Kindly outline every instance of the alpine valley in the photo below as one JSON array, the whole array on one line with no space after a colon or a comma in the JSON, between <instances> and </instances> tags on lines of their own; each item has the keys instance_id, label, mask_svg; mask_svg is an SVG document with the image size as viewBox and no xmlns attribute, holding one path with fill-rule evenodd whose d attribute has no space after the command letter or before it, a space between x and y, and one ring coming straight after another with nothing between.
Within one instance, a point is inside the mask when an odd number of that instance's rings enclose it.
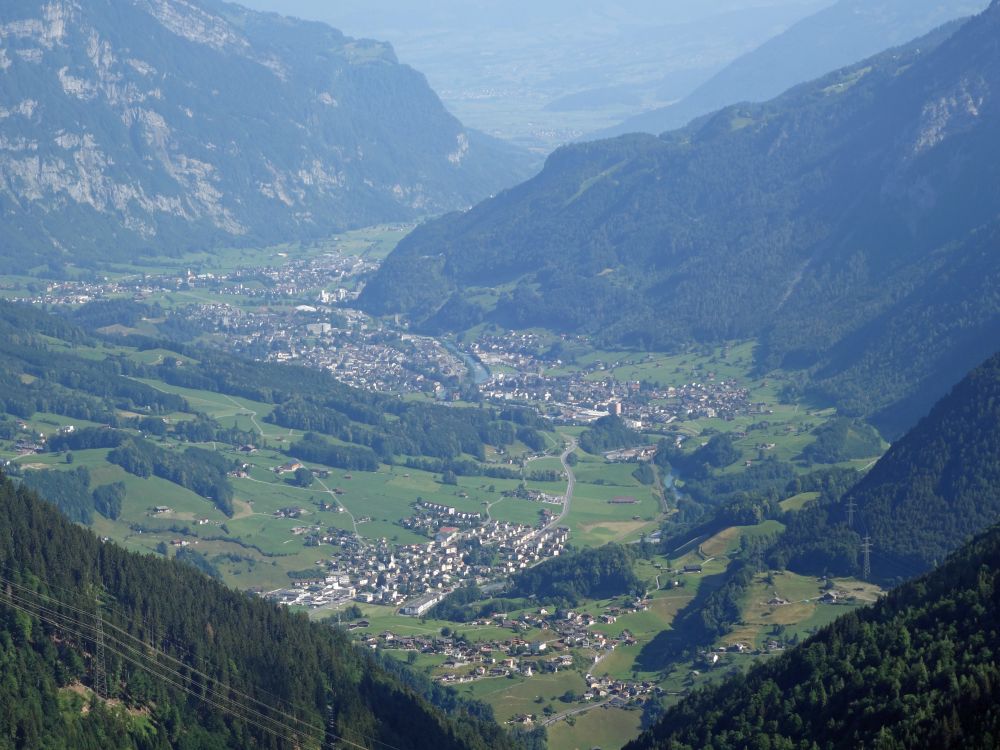
<instances>
[{"instance_id":1,"label":"alpine valley","mask_svg":"<svg viewBox=\"0 0 1000 750\"><path fill-rule=\"evenodd\" d=\"M10 0L0 17L0 750L595 750L892 750L994 748L1000 744L1000 334L1000 1L712 0L684 47L660 40L671 63L707 75L769 35L669 113L703 116L661 136L637 133L558 148L533 178L530 154L462 126L386 43L348 38L333 28L212 0ZM386 27L414 43L456 38L462 50L432 49L441 71L463 65L462 92L516 79L547 93L546 122L520 121L546 144L575 128L567 114L612 78L625 88L672 74L648 69L663 30L642 14L650 0L622 0L571 19L572 2L539 8L529 37L499 24L512 8L381 0ZM480 117L521 96L509 89L485 92ZM544 71L580 59L569 87ZM746 97L762 98L820 72L768 102L712 107Z\"/></svg>"}]
</instances>

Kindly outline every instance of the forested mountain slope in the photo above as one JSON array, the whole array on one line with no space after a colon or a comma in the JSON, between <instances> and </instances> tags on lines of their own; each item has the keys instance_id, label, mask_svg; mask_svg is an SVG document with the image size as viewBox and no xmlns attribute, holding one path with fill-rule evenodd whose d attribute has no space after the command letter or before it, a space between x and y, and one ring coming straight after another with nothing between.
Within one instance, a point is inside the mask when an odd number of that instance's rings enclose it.
<instances>
[{"instance_id":1,"label":"forested mountain slope","mask_svg":"<svg viewBox=\"0 0 1000 750\"><path fill-rule=\"evenodd\" d=\"M512 747L503 730L457 706L448 718L376 665L372 656L354 647L344 634L254 598L226 589L185 565L127 552L66 521L56 510L0 477L0 656L4 666L0 689L0 748L324 748L336 746L482 750ZM89 702L96 674L102 692L115 700Z\"/></svg>"},{"instance_id":2,"label":"forested mountain slope","mask_svg":"<svg viewBox=\"0 0 1000 750\"><path fill-rule=\"evenodd\" d=\"M668 711L654 728L626 746L626 750L771 748L775 750L856 748L994 748L1000 735L1000 675L995 656L1000 644L1000 530L996 527L967 545L934 572L897 588L876 605L847 614L792 651L719 685L701 690Z\"/></svg>"},{"instance_id":3,"label":"forested mountain slope","mask_svg":"<svg viewBox=\"0 0 1000 750\"><path fill-rule=\"evenodd\" d=\"M660 138L636 135L559 149L539 176L474 208L422 226L400 245L364 291L361 304L374 313L408 312L423 327L461 329L482 320L594 333L607 342L663 347L689 342L758 337L762 364L813 367L821 390L853 414L877 415L889 434L898 433L940 393L940 386L989 355L1000 318L994 292L1000 277L1000 256L991 251L1000 204L1000 99L1000 6L996 4L958 30L953 27L798 88L767 104L734 106ZM914 344L881 350L888 340ZM891 407L912 398L900 412Z\"/></svg>"},{"instance_id":4,"label":"forested mountain slope","mask_svg":"<svg viewBox=\"0 0 1000 750\"><path fill-rule=\"evenodd\" d=\"M348 227L405 219L466 206L525 176L526 159L507 146L463 127L444 108L421 74L399 63L388 44L349 38L329 27L255 12L216 0L12 0L0 5L0 230L6 240L0 254L9 270L23 270L48 262L56 271L65 263L85 264L109 257L130 258L136 251L170 253L219 244L257 243L323 236Z\"/></svg>"},{"instance_id":5,"label":"forested mountain slope","mask_svg":"<svg viewBox=\"0 0 1000 750\"><path fill-rule=\"evenodd\" d=\"M751 52L744 54L678 102L641 114L596 135L606 138L636 131L656 134L685 126L695 118L737 102L768 100L793 86L823 75L919 37L944 23L980 12L988 5L987 0L965 0L943 3L938 0L842 0L809 16Z\"/></svg>"},{"instance_id":6,"label":"forested mountain slope","mask_svg":"<svg viewBox=\"0 0 1000 750\"><path fill-rule=\"evenodd\" d=\"M860 536L869 535L874 546L872 574L884 582L907 577L930 569L971 536L1000 521L1000 355L995 355L968 375L912 429L892 447L868 474L838 502L825 504L800 512L778 545L776 562L807 572L857 572ZM848 504L854 505L853 531L846 528Z\"/></svg>"}]
</instances>

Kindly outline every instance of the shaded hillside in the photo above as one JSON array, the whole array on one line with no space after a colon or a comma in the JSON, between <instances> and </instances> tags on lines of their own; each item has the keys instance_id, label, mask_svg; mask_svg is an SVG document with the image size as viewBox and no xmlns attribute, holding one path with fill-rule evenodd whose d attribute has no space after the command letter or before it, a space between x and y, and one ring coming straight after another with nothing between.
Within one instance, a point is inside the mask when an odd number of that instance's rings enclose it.
<instances>
[{"instance_id":1,"label":"shaded hillside","mask_svg":"<svg viewBox=\"0 0 1000 750\"><path fill-rule=\"evenodd\" d=\"M91 533L73 525L45 503L0 477L0 653L4 666L0 690L0 748L307 748L384 745L405 750L428 748L463 750L511 747L499 726L472 715L458 705L449 719L375 664L373 656L356 648L342 633L217 584L185 565L135 554L97 540ZM91 700L96 678L113 703Z\"/></svg>"},{"instance_id":2,"label":"shaded hillside","mask_svg":"<svg viewBox=\"0 0 1000 750\"><path fill-rule=\"evenodd\" d=\"M847 614L792 651L719 685L702 689L667 711L656 726L626 746L626 750L664 750L760 748L833 750L837 748L994 748L1000 728L1000 675L994 655L1000 643L1000 530L995 528L962 549L940 569L896 589L876 605Z\"/></svg>"},{"instance_id":3,"label":"shaded hillside","mask_svg":"<svg viewBox=\"0 0 1000 750\"><path fill-rule=\"evenodd\" d=\"M777 548L775 562L818 574L828 570L858 573L860 535L869 534L874 545L872 573L879 580L890 581L925 571L942 560L969 537L1000 521L1000 355L995 356L968 375L880 460L863 479L838 502L803 510L792 522ZM853 530L846 527L848 503L856 507Z\"/></svg>"},{"instance_id":4,"label":"shaded hillside","mask_svg":"<svg viewBox=\"0 0 1000 750\"><path fill-rule=\"evenodd\" d=\"M388 44L349 38L329 27L258 13L215 0L86 0L80 3L15 0L0 7L0 229L6 240L0 256L18 271L48 262L53 269L142 252L170 253L219 244L245 244L324 236L347 227L412 218L468 205L525 176L525 159L509 147L465 128L446 111L421 74L399 63Z\"/></svg>"},{"instance_id":5,"label":"shaded hillside","mask_svg":"<svg viewBox=\"0 0 1000 750\"><path fill-rule=\"evenodd\" d=\"M633 132L660 133L685 126L697 117L741 101L764 102L793 86L823 75L924 35L941 24L981 12L988 4L987 0L966 0L944 3L934 0L842 0L802 20L756 49L738 58L677 103L641 114L595 136L610 137Z\"/></svg>"},{"instance_id":6,"label":"shaded hillside","mask_svg":"<svg viewBox=\"0 0 1000 750\"><path fill-rule=\"evenodd\" d=\"M539 325L594 334L606 343L668 348L693 341L759 338L761 364L815 368L818 388L852 414L877 415L892 434L914 420L955 373L968 370L993 350L983 334L997 327L1000 311L989 291L1000 277L998 255L987 251L999 205L1000 3L990 9L955 32L953 27L796 89L767 104L734 106L660 138L636 135L559 149L539 176L466 212L428 223L402 242L362 294L362 304L372 313L408 312L427 329L462 329L484 319L515 326ZM889 337L915 346L880 349ZM883 412L910 398L903 412ZM913 315L929 306L938 314ZM961 287L974 277L976 290Z\"/></svg>"}]
</instances>

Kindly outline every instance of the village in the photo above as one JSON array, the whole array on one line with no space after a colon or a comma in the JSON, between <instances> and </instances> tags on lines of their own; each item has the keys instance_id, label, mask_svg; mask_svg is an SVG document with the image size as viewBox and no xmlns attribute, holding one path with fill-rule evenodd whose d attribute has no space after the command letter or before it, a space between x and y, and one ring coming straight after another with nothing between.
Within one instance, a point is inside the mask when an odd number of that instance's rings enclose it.
<instances>
[{"instance_id":1,"label":"village","mask_svg":"<svg viewBox=\"0 0 1000 750\"><path fill-rule=\"evenodd\" d=\"M402 615L422 616L456 588L498 582L520 570L560 554L570 536L566 527L533 526L493 520L484 521L480 514L465 513L449 507L444 512L438 511L438 527L431 540L425 544L393 545L384 538L371 542L343 530L331 528L314 536L316 544L336 545L337 549L325 562L326 574L321 578L299 580L291 587L268 592L267 598L286 605L310 608L330 608L352 601L397 607ZM301 531L311 533L316 531L303 527ZM427 510L418 502L416 508Z\"/></svg>"},{"instance_id":2,"label":"village","mask_svg":"<svg viewBox=\"0 0 1000 750\"><path fill-rule=\"evenodd\" d=\"M597 380L588 379L583 371L569 376L552 376L502 373L494 375L480 388L487 401L530 403L538 404L558 424L588 424L610 413L621 417L635 430L653 429L681 421L705 418L730 420L739 415L768 413L766 404L751 404L748 389L730 381L696 382L663 388L649 386L636 381L622 381L612 378Z\"/></svg>"},{"instance_id":3,"label":"village","mask_svg":"<svg viewBox=\"0 0 1000 750\"><path fill-rule=\"evenodd\" d=\"M556 422L564 424L586 424L610 413L622 417L634 430L653 429L681 421L705 418L730 420L742 414L769 413L766 404L751 404L748 389L735 381L716 377L715 373L707 372L703 380L668 386L631 379L620 379L615 372L622 362L597 359L583 365L570 365L559 358L560 341L543 354L537 353L543 348L539 335L529 332L506 332L502 335L482 335L468 346L468 353L490 369L490 378L478 386L484 399L496 403L515 402L536 405ZM575 336L571 343L586 346L586 340Z\"/></svg>"},{"instance_id":4,"label":"village","mask_svg":"<svg viewBox=\"0 0 1000 750\"><path fill-rule=\"evenodd\" d=\"M300 260L289 259L286 252L273 253L274 265L262 265L242 268L227 272L215 272L186 269L182 271L158 274L136 273L115 278L93 277L74 280L41 280L29 282L23 294L10 296L12 300L37 305L80 305L95 301L124 298L139 302L154 301L162 294L201 290L224 296L242 298L257 305L283 305L289 300L315 297L320 289L318 300L325 303L345 300L357 295L344 288L344 283L378 268L378 262L333 250Z\"/></svg>"},{"instance_id":5,"label":"village","mask_svg":"<svg viewBox=\"0 0 1000 750\"><path fill-rule=\"evenodd\" d=\"M187 312L188 319L211 340L216 341L231 351L260 361L289 362L327 371L337 380L351 386L377 392L444 394L446 385L455 386L466 373L464 362L434 338L396 332L358 312L347 308L335 308L318 300L314 305L302 304L290 309L247 310L224 303L197 306Z\"/></svg>"},{"instance_id":6,"label":"village","mask_svg":"<svg viewBox=\"0 0 1000 750\"><path fill-rule=\"evenodd\" d=\"M443 684L458 684L493 678L525 677L571 669L585 671L588 690L575 698L582 701L618 700L622 706L643 700L659 691L652 682L616 679L607 676L595 677L590 671L598 672L602 659L621 645L633 645L637 641L626 628L614 636L591 628L596 624L614 624L618 617L648 609L649 602L644 600L628 600L609 605L603 614L596 616L588 613L561 609L551 612L544 608L515 616L500 613L468 624L472 626L490 626L512 630L511 638L473 641L456 632L438 636L416 635L400 635L388 630L364 637L364 643L371 647L445 657L436 673L436 679ZM369 622L362 620L347 626L352 630L367 629ZM532 630L542 631L533 639L523 637Z\"/></svg>"}]
</instances>

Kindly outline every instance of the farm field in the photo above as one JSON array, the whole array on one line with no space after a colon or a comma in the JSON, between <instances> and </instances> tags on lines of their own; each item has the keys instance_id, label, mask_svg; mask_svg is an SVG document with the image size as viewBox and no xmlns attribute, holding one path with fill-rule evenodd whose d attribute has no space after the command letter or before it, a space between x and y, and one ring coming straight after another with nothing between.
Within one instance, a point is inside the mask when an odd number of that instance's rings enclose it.
<instances>
[{"instance_id":1,"label":"farm field","mask_svg":"<svg viewBox=\"0 0 1000 750\"><path fill-rule=\"evenodd\" d=\"M641 723L641 711L615 709L604 707L595 707L573 717L571 721L562 721L554 723L548 730L548 745L551 750L591 750L595 748L618 748L623 737L632 738L639 734Z\"/></svg>"},{"instance_id":2,"label":"farm field","mask_svg":"<svg viewBox=\"0 0 1000 750\"><path fill-rule=\"evenodd\" d=\"M768 641L780 636L798 641L851 609L875 602L883 592L876 586L854 579L836 579L830 582L831 590L847 592L848 600L834 604L824 603L820 600L826 590L827 582L785 571L778 571L759 575L745 595L742 608L744 620L726 637L730 643L744 643L761 649Z\"/></svg>"}]
</instances>

